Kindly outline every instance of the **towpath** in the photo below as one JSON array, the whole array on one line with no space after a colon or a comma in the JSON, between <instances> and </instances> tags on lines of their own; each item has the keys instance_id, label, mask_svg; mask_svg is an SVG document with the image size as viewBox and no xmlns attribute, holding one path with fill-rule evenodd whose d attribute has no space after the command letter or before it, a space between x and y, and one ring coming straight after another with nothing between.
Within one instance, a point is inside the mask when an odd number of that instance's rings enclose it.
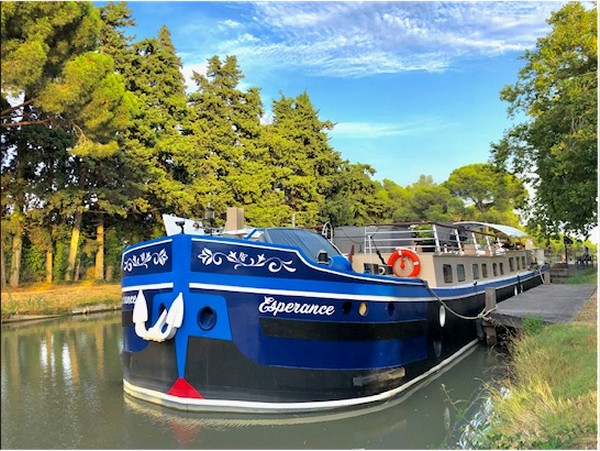
<instances>
[{"instance_id":1,"label":"towpath","mask_svg":"<svg viewBox=\"0 0 600 451\"><path fill-rule=\"evenodd\" d=\"M497 304L497 310L490 314L491 319L498 324L514 328L520 328L524 318L531 317L539 318L548 323L566 323L577 317L587 303L597 290L597 284L583 284L579 285L561 284L543 284Z\"/></svg>"}]
</instances>

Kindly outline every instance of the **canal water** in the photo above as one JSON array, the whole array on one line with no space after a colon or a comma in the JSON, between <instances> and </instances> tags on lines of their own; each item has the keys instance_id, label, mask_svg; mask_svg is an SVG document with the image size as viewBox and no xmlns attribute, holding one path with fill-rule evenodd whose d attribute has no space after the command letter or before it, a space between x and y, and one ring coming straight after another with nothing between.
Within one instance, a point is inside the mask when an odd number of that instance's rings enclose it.
<instances>
[{"instance_id":1,"label":"canal water","mask_svg":"<svg viewBox=\"0 0 600 451\"><path fill-rule=\"evenodd\" d=\"M122 334L120 313L44 321L33 324L4 324L1 333L1 447L5 449L348 449L424 449L457 448L462 428L479 410L483 402L487 383L499 377L503 355L479 345L448 369L414 389L384 404L359 409L331 412L320 415L232 415L180 412L134 399L123 393L121 364Z\"/></svg>"}]
</instances>

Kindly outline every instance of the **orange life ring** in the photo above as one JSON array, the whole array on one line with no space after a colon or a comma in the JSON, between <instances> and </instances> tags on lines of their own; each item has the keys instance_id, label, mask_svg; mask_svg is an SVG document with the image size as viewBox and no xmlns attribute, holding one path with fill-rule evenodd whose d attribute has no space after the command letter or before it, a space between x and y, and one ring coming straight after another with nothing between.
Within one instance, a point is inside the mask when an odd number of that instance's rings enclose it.
<instances>
[{"instance_id":1,"label":"orange life ring","mask_svg":"<svg viewBox=\"0 0 600 451\"><path fill-rule=\"evenodd\" d=\"M399 277L415 277L419 274L420 270L420 261L416 253L409 249L402 248L398 248L388 259L388 265L392 267L392 270L395 275ZM400 258L400 269L404 269L406 265L405 262L405 258L409 258L413 265L413 269L411 273L407 276L400 273L399 271L397 272L394 264Z\"/></svg>"}]
</instances>

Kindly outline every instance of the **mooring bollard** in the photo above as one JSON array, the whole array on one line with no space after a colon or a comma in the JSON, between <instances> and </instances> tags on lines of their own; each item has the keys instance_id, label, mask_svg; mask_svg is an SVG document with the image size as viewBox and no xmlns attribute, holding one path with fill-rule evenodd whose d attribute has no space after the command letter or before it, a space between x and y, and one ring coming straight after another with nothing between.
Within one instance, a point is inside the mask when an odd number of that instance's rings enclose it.
<instances>
[{"instance_id":1,"label":"mooring bollard","mask_svg":"<svg viewBox=\"0 0 600 451\"><path fill-rule=\"evenodd\" d=\"M550 271L546 271L548 272L543 273L542 278L544 284L551 284Z\"/></svg>"},{"instance_id":2,"label":"mooring bollard","mask_svg":"<svg viewBox=\"0 0 600 451\"><path fill-rule=\"evenodd\" d=\"M487 346L494 346L497 342L496 327L488 320L484 318L484 329L486 340ZM495 288L485 288L485 309L489 312L496 308L496 292Z\"/></svg>"}]
</instances>

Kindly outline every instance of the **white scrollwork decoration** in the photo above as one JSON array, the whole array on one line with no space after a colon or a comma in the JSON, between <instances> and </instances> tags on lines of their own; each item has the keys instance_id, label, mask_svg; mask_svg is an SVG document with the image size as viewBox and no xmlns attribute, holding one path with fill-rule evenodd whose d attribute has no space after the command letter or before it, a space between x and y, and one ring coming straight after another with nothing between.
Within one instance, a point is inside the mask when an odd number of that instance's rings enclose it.
<instances>
[{"instance_id":1,"label":"white scrollwork decoration","mask_svg":"<svg viewBox=\"0 0 600 451\"><path fill-rule=\"evenodd\" d=\"M291 266L292 260L286 261L274 256L267 258L263 253L255 257L251 257L243 252L238 252L231 251L227 254L220 252L214 252L207 248L203 248L198 257L204 265L209 265L213 264L219 267L225 260L234 264L233 268L236 270L241 267L248 268L255 268L266 267L271 273L276 273L283 269L291 273L295 272L297 269Z\"/></svg>"},{"instance_id":2,"label":"white scrollwork decoration","mask_svg":"<svg viewBox=\"0 0 600 451\"><path fill-rule=\"evenodd\" d=\"M151 262L155 265L159 265L164 266L167 261L169 257L165 249L161 249L160 251L156 252L144 252L138 255L133 255L123 262L123 271L130 272L135 267L145 267L147 270Z\"/></svg>"}]
</instances>

